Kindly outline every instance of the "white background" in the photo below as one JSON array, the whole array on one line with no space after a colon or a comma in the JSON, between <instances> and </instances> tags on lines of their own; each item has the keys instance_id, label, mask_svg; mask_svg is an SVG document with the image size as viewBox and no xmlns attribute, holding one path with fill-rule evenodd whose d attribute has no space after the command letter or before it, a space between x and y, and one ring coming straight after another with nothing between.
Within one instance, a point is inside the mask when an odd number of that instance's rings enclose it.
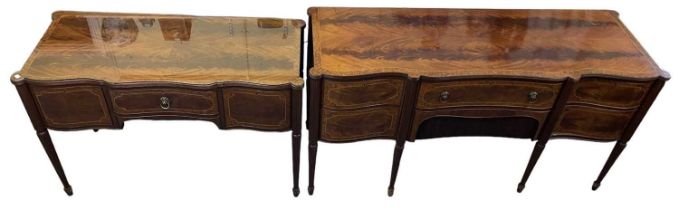
<instances>
[{"instance_id":1,"label":"white background","mask_svg":"<svg viewBox=\"0 0 679 210\"><path fill-rule=\"evenodd\" d=\"M386 197L394 142L382 140L345 144L320 143L317 164L315 196L305 194L307 183L307 131L303 129L301 176L302 194L297 198L292 197L291 151L290 132L271 133L242 130L219 131L213 123L197 121L127 121L124 130L50 132L75 195L67 197L35 134L14 87L9 82L10 73L19 70L50 22L50 13L56 10L162 13L173 13L197 15L262 16L305 19L308 6L378 6L401 7L611 9L619 11L622 19L660 66L676 76L679 63L677 56L677 11L673 1L595 1L591 0L535 1L405 1L262 1L258 0L220 1L141 1L137 0L83 1L60 0L43 2L23 0L4 3L1 10L2 30L0 34L0 74L8 77L0 85L0 209L224 209L228 208L305 209L388 209L514 208L531 209L626 208L677 209L679 144L676 120L678 81L669 81L614 167L597 192L590 191L591 184L598 174L614 144L567 140L550 140L522 195L515 191L535 143L525 140L498 138L447 138L406 144L394 197Z\"/></svg>"}]
</instances>

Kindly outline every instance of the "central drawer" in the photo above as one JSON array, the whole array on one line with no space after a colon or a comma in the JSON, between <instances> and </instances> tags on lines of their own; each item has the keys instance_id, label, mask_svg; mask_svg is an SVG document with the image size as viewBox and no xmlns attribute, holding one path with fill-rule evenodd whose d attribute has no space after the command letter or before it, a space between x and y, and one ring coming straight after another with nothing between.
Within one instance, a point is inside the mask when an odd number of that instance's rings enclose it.
<instances>
[{"instance_id":1,"label":"central drawer","mask_svg":"<svg viewBox=\"0 0 679 210\"><path fill-rule=\"evenodd\" d=\"M546 82L503 79L471 79L469 80L460 80L441 82L422 82L418 95L417 108L422 109L433 109L457 107L472 106L488 106L515 107L537 109L551 109L561 89L561 82Z\"/></svg>"},{"instance_id":2,"label":"central drawer","mask_svg":"<svg viewBox=\"0 0 679 210\"><path fill-rule=\"evenodd\" d=\"M211 90L192 90L172 88L139 88L137 89L113 89L110 91L114 111L119 114L132 115L174 113L198 115L216 115L218 112L217 95L215 91Z\"/></svg>"}]
</instances>

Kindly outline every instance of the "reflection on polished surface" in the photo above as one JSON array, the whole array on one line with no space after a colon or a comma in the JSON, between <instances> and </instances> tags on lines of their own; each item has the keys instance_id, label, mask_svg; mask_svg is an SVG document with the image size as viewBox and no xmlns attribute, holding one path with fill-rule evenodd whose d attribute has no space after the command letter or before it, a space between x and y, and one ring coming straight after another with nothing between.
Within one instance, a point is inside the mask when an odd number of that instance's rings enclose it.
<instances>
[{"instance_id":1,"label":"reflection on polished surface","mask_svg":"<svg viewBox=\"0 0 679 210\"><path fill-rule=\"evenodd\" d=\"M166 18L164 19L159 19L160 28L163 34L164 39L169 41L178 40L185 41L189 41L191 33L192 22L191 19L174 19Z\"/></svg>"},{"instance_id":2,"label":"reflection on polished surface","mask_svg":"<svg viewBox=\"0 0 679 210\"><path fill-rule=\"evenodd\" d=\"M315 57L312 75L323 74L345 76L385 72L404 72L412 77L427 76L435 77L471 75L507 75L511 76L528 75L550 78L579 77L584 74L605 74L635 77L655 77L662 73L618 19L614 11L554 10L483 10L461 9L335 8L310 8L309 13L313 18L314 41Z\"/></svg>"},{"instance_id":3,"label":"reflection on polished surface","mask_svg":"<svg viewBox=\"0 0 679 210\"><path fill-rule=\"evenodd\" d=\"M20 73L27 78L37 80L87 79L102 80L113 83L120 83L150 81L207 84L219 82L232 81L265 84L303 84L299 74L300 45L301 29L305 24L300 20L263 18L214 17L96 13L61 12L55 14L52 24Z\"/></svg>"},{"instance_id":4,"label":"reflection on polished surface","mask_svg":"<svg viewBox=\"0 0 679 210\"><path fill-rule=\"evenodd\" d=\"M105 42L114 46L121 47L135 42L138 34L138 29L135 23L134 19L126 18L127 19L115 18L102 18L101 32L102 40Z\"/></svg>"}]
</instances>

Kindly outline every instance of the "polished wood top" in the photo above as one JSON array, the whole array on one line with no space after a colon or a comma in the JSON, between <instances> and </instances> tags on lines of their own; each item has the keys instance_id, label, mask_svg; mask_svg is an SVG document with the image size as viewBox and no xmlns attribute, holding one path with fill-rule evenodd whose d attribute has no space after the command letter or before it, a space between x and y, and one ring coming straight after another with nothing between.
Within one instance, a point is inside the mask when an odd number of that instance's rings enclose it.
<instances>
[{"instance_id":1,"label":"polished wood top","mask_svg":"<svg viewBox=\"0 0 679 210\"><path fill-rule=\"evenodd\" d=\"M272 85L281 84L292 84L298 86L304 84L300 74L301 35L304 25L302 20L263 18L219 17L207 17L176 15L156 15L77 12L56 12L53 16L53 22L18 75L12 76L38 80L94 79L112 83L164 82L195 84L208 84L224 82L237 82Z\"/></svg>"},{"instance_id":2,"label":"polished wood top","mask_svg":"<svg viewBox=\"0 0 679 210\"><path fill-rule=\"evenodd\" d=\"M417 9L395 8L309 8L309 14L313 39L314 65L310 75L350 76L388 72L400 72L416 78L422 76L436 77L482 75L528 76L554 79L575 78L588 74L600 74L636 78L669 77L654 62L620 21L615 11L575 10L488 10L466 9Z\"/></svg>"}]
</instances>

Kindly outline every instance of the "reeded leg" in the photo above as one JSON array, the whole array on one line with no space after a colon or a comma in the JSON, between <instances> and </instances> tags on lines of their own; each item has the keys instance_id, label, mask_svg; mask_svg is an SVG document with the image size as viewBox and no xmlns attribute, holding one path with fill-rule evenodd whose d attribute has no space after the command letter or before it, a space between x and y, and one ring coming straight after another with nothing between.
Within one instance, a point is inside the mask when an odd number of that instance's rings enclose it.
<instances>
[{"instance_id":1,"label":"reeded leg","mask_svg":"<svg viewBox=\"0 0 679 210\"><path fill-rule=\"evenodd\" d=\"M615 162L626 146L626 142L622 141L618 141L615 146L605 164L598 177L594 182L592 186L592 190L594 190L594 191L598 189L602 181L612 166Z\"/></svg>"},{"instance_id":2,"label":"reeded leg","mask_svg":"<svg viewBox=\"0 0 679 210\"><path fill-rule=\"evenodd\" d=\"M316 162L317 146L317 140L313 139L310 138L308 147L309 153L309 182L308 191L309 195L313 195L314 189L314 184L315 166Z\"/></svg>"},{"instance_id":3,"label":"reeded leg","mask_svg":"<svg viewBox=\"0 0 679 210\"><path fill-rule=\"evenodd\" d=\"M518 184L517 191L519 193L521 193L525 187L525 185L530 175L546 145L546 141L543 141L539 140L535 145L534 149L531 155L530 159L520 183Z\"/></svg>"},{"instance_id":4,"label":"reeded leg","mask_svg":"<svg viewBox=\"0 0 679 210\"><path fill-rule=\"evenodd\" d=\"M299 184L299 179L300 157L300 152L301 136L300 131L293 131L292 139L293 155L293 194L296 198L300 193Z\"/></svg>"},{"instance_id":5,"label":"reeded leg","mask_svg":"<svg viewBox=\"0 0 679 210\"><path fill-rule=\"evenodd\" d=\"M37 135L40 140L42 145L50 160L64 187L64 190L70 197L73 193L72 188L68 182L57 154L52 142L51 138L47 130L39 131L38 130Z\"/></svg>"},{"instance_id":6,"label":"reeded leg","mask_svg":"<svg viewBox=\"0 0 679 210\"><path fill-rule=\"evenodd\" d=\"M388 189L388 196L393 196L394 192L394 187L399 167L401 158L404 148L405 140L397 140L394 151L393 158L393 159L390 182Z\"/></svg>"}]
</instances>

